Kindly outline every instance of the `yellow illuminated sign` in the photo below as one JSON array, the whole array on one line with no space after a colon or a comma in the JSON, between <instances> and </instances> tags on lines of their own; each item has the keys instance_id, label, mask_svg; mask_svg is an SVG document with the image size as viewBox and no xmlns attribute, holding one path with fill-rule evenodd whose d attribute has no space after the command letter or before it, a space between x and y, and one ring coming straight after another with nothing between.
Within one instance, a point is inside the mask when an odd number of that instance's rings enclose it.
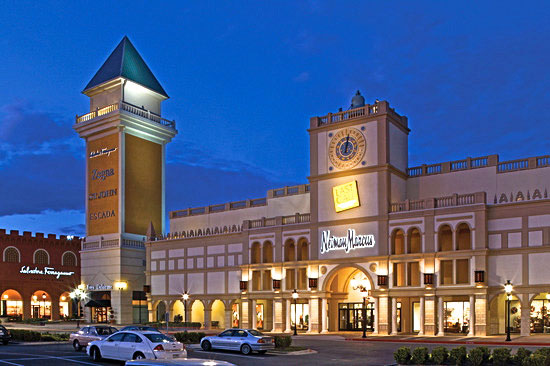
<instances>
[{"instance_id":1,"label":"yellow illuminated sign","mask_svg":"<svg viewBox=\"0 0 550 366\"><path fill-rule=\"evenodd\" d=\"M351 182L347 183L333 187L333 191L334 203L336 212L339 212L360 206L357 185L356 180Z\"/></svg>"}]
</instances>

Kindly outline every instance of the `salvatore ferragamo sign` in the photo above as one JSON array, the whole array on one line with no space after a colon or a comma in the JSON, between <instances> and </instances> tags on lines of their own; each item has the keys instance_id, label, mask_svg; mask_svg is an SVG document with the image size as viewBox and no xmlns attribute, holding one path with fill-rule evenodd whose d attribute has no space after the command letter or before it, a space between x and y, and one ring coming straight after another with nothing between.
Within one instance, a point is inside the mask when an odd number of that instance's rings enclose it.
<instances>
[{"instance_id":1,"label":"salvatore ferragamo sign","mask_svg":"<svg viewBox=\"0 0 550 366\"><path fill-rule=\"evenodd\" d=\"M342 237L332 236L330 230L322 231L320 253L322 254L337 250L342 250L348 253L352 250L364 248L369 248L374 247L375 243L374 235L372 234L358 235L354 229L348 229L347 236Z\"/></svg>"}]
</instances>

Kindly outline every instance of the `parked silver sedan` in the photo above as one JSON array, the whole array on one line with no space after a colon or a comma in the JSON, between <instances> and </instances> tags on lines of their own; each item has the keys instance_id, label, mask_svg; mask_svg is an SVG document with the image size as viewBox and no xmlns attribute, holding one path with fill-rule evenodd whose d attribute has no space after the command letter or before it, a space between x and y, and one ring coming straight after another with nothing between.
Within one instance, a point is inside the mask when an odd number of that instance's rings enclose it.
<instances>
[{"instance_id":1,"label":"parked silver sedan","mask_svg":"<svg viewBox=\"0 0 550 366\"><path fill-rule=\"evenodd\" d=\"M229 329L215 336L209 336L202 338L200 345L204 351L209 351L213 349L237 350L246 355L255 351L261 354L275 348L275 341L273 337L265 336L262 333L252 329Z\"/></svg>"},{"instance_id":2,"label":"parked silver sedan","mask_svg":"<svg viewBox=\"0 0 550 366\"><path fill-rule=\"evenodd\" d=\"M118 329L113 327L107 326L88 326L82 328L78 331L70 334L69 340L72 344L75 350L79 351L86 347L89 343L95 340L101 340L118 331Z\"/></svg>"}]
</instances>

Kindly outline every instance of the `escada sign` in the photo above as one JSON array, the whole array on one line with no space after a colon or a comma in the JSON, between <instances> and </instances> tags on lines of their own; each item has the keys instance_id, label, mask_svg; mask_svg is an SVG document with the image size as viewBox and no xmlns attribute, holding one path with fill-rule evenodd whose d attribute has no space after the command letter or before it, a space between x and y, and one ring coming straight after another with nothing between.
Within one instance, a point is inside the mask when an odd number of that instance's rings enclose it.
<instances>
[{"instance_id":1,"label":"escada sign","mask_svg":"<svg viewBox=\"0 0 550 366\"><path fill-rule=\"evenodd\" d=\"M74 274L74 272L73 271L69 272L65 271L58 271L51 267L44 267L44 269L39 269L36 267L33 269L30 268L30 266L22 266L20 270L21 275L22 274L37 275L50 275L54 276L58 279L62 276L70 276Z\"/></svg>"},{"instance_id":2,"label":"escada sign","mask_svg":"<svg viewBox=\"0 0 550 366\"><path fill-rule=\"evenodd\" d=\"M331 236L330 230L322 231L320 253L322 254L337 250L344 250L347 254L351 250L374 247L375 243L374 235L370 234L362 235L357 235L354 229L348 229L347 236L341 237Z\"/></svg>"}]
</instances>

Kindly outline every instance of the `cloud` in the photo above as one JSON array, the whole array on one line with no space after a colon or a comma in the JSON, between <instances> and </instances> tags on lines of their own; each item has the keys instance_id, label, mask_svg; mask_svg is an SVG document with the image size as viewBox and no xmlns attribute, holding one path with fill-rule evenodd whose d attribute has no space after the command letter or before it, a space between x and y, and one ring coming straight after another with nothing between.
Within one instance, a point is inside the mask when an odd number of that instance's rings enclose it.
<instances>
[{"instance_id":1,"label":"cloud","mask_svg":"<svg viewBox=\"0 0 550 366\"><path fill-rule=\"evenodd\" d=\"M75 210L62 210L58 211L50 210L46 210L35 214L17 214L0 216L0 228L4 228L8 231L13 230L48 233L52 233L64 235L71 235L84 236L85 232L85 225L83 224L85 216L83 211Z\"/></svg>"}]
</instances>

